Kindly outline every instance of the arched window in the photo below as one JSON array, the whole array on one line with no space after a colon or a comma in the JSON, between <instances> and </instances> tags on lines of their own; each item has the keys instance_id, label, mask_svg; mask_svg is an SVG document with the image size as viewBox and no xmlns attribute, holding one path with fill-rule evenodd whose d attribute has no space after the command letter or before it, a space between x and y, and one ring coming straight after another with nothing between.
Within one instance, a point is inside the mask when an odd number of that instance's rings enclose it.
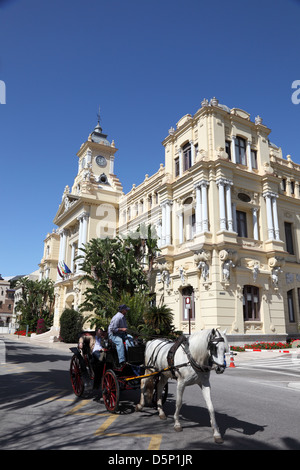
<instances>
[{"instance_id":1,"label":"arched window","mask_svg":"<svg viewBox=\"0 0 300 470\"><path fill-rule=\"evenodd\" d=\"M259 288L255 286L245 285L243 292L243 303L244 321L260 321L260 311Z\"/></svg>"}]
</instances>

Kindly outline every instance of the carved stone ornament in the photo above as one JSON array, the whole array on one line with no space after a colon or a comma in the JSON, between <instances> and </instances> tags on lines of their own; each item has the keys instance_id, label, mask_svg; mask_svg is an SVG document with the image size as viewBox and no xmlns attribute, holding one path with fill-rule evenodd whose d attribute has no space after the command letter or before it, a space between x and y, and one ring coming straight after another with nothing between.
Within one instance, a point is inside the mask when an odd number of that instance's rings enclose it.
<instances>
[{"instance_id":1,"label":"carved stone ornament","mask_svg":"<svg viewBox=\"0 0 300 470\"><path fill-rule=\"evenodd\" d=\"M222 282L223 282L227 285L229 284L231 272L231 269L236 267L237 257L237 252L233 250L221 250L219 254L220 261L222 262Z\"/></svg>"},{"instance_id":2,"label":"carved stone ornament","mask_svg":"<svg viewBox=\"0 0 300 470\"><path fill-rule=\"evenodd\" d=\"M284 267L285 263L285 259L283 257L279 257L276 256L269 258L268 262L269 268L273 268L280 267L280 268Z\"/></svg>"}]
</instances>

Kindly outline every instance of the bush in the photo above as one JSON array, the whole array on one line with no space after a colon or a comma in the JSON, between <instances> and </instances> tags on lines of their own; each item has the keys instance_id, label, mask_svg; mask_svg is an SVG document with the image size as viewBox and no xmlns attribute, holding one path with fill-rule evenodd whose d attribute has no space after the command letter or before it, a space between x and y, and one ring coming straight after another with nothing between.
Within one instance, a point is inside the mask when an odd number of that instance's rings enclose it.
<instances>
[{"instance_id":1,"label":"bush","mask_svg":"<svg viewBox=\"0 0 300 470\"><path fill-rule=\"evenodd\" d=\"M46 332L47 331L47 327L46 327L44 319L40 318L41 319L38 319L37 323L36 334L41 334Z\"/></svg>"},{"instance_id":2,"label":"bush","mask_svg":"<svg viewBox=\"0 0 300 470\"><path fill-rule=\"evenodd\" d=\"M79 335L82 329L84 321L83 316L77 311L73 309L65 309L62 314L60 318L60 337L63 342L68 343L75 343L79 340Z\"/></svg>"},{"instance_id":3,"label":"bush","mask_svg":"<svg viewBox=\"0 0 300 470\"><path fill-rule=\"evenodd\" d=\"M253 344L245 344L245 349L261 349L265 350L282 349L291 348L291 344L287 343L279 342L257 342Z\"/></svg>"},{"instance_id":4,"label":"bush","mask_svg":"<svg viewBox=\"0 0 300 470\"><path fill-rule=\"evenodd\" d=\"M245 347L239 346L230 346L230 351L240 352L244 352L245 351Z\"/></svg>"}]
</instances>

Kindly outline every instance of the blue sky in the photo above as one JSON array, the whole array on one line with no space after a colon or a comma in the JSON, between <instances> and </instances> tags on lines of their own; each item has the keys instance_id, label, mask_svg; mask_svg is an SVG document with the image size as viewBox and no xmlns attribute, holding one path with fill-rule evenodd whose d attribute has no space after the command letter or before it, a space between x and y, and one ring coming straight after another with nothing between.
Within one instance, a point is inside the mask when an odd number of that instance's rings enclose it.
<instances>
[{"instance_id":1,"label":"blue sky","mask_svg":"<svg viewBox=\"0 0 300 470\"><path fill-rule=\"evenodd\" d=\"M43 253L43 239L55 227L53 221L66 185L72 185L77 169L77 152L97 123L97 107L101 107L101 124L110 141L114 139L118 150L114 169L126 192L135 184L142 182L146 173L153 174L164 161L164 150L161 144L170 129L186 113L194 114L200 107L203 98L217 97L222 104L247 110L253 119L258 113L263 119L263 123L272 129L270 140L282 148L284 157L289 153L295 162L300 163L300 106L292 103L292 82L299 79L300 1L292 0L183 0L31 0L0 0L0 80L6 84L6 104L0 104L0 175L1 201L0 272L4 277L30 273L37 269Z\"/></svg>"}]
</instances>

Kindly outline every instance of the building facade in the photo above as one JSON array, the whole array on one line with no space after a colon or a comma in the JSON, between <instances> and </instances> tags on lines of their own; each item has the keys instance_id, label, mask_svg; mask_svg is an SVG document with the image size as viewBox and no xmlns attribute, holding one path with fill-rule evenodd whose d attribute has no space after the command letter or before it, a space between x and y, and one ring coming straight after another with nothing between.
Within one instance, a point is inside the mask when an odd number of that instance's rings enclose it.
<instances>
[{"instance_id":1,"label":"building facade","mask_svg":"<svg viewBox=\"0 0 300 470\"><path fill-rule=\"evenodd\" d=\"M196 113L182 117L164 140L165 161L153 176L146 175L144 181L125 194L114 172L115 145L109 142L98 124L78 153L79 169L71 190L67 187L54 221L58 228L58 263L63 262L70 268L71 274L56 278L56 304L55 327L65 306L79 306L84 294L84 285L79 285L80 266L73 261L81 246L92 238L127 234L144 222L156 228L160 250L157 258L152 282L156 293L157 303L161 300L173 310L175 327L187 333L203 328L216 327L226 329L232 343L274 339L281 340L298 335L300 287L300 223L299 219L300 199L300 165L295 164L290 157L283 158L281 149L269 141L270 130L258 115L253 121L246 111L236 108L230 109L214 98L209 101L205 99ZM45 264L40 263L43 276Z\"/></svg>"},{"instance_id":2,"label":"building facade","mask_svg":"<svg viewBox=\"0 0 300 470\"><path fill-rule=\"evenodd\" d=\"M8 327L11 325L13 314L15 298L15 289L10 288L10 281L5 279L0 275L0 327Z\"/></svg>"}]
</instances>

